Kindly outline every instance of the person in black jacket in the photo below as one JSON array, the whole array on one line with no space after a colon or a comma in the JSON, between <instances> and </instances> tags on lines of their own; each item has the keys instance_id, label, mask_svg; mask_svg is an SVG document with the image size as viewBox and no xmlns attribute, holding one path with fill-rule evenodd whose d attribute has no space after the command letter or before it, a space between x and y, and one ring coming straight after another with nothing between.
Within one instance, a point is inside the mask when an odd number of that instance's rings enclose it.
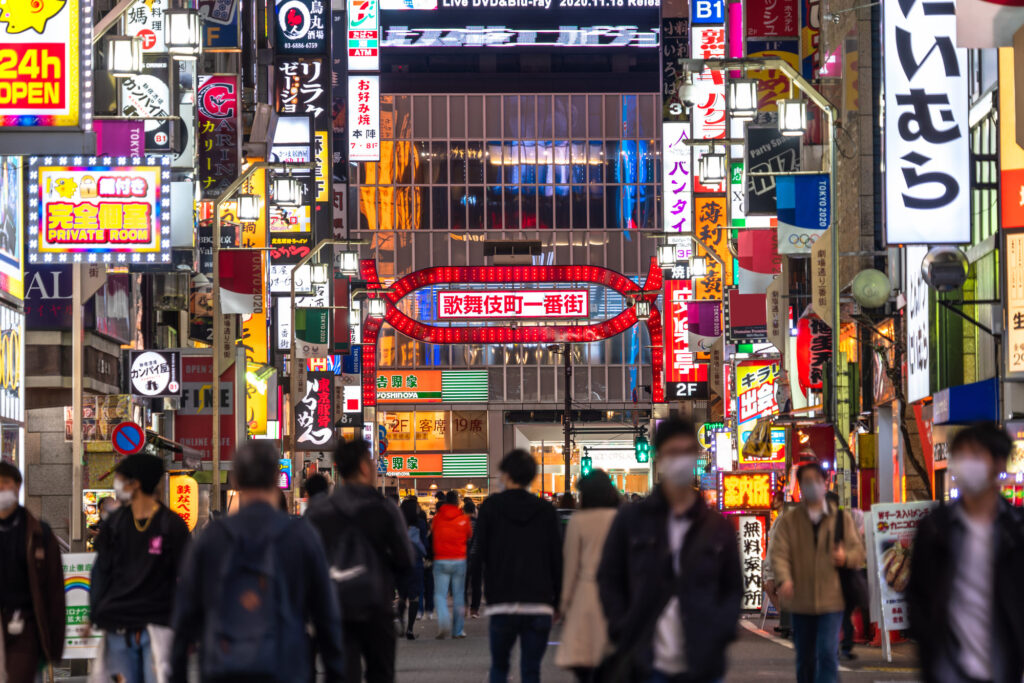
<instances>
[{"instance_id":1,"label":"person in black jacket","mask_svg":"<svg viewBox=\"0 0 1024 683\"><path fill-rule=\"evenodd\" d=\"M998 477L1004 470L1013 446L1009 436L995 423L979 423L962 430L952 440L949 470L960 495L953 504L939 506L920 522L912 547L906 596L911 632L918 645L923 680L932 683L963 683L982 680L997 683L1019 683L1024 673L1024 589L1019 581L1024 574L1024 516L1000 496Z\"/></svg>"},{"instance_id":2,"label":"person in black jacket","mask_svg":"<svg viewBox=\"0 0 1024 683\"><path fill-rule=\"evenodd\" d=\"M364 439L339 444L333 456L342 481L328 497L318 499L308 508L307 519L319 532L325 546L341 604L343 638L346 657L346 680L355 683L362 680L362 664L365 659L366 682L371 683L392 683L395 679L396 642L394 600L396 586L407 578L414 565L413 553L406 525L397 507L374 488L376 469L370 446ZM344 558L347 549L363 546L371 557ZM352 590L362 583L371 587L366 590Z\"/></svg>"},{"instance_id":3,"label":"person in black jacket","mask_svg":"<svg viewBox=\"0 0 1024 683\"><path fill-rule=\"evenodd\" d=\"M540 668L561 592L562 557L561 538L557 514L554 507L526 490L536 476L537 464L533 457L524 450L513 450L504 457L499 467L505 490L488 498L480 507L475 532L475 553L471 555L472 573L482 571L489 623L491 660L490 683L504 683L508 680L511 652L517 638L521 644L521 683L537 683L540 679Z\"/></svg>"},{"instance_id":4,"label":"person in black jacket","mask_svg":"<svg viewBox=\"0 0 1024 683\"><path fill-rule=\"evenodd\" d=\"M248 441L234 453L232 474L234 487L239 490L240 509L236 514L213 521L193 545L182 569L173 619L172 683L185 683L188 679L188 652L192 646L199 645L200 674L204 683L288 683L313 680L315 671L307 622L314 628L316 649L321 657L328 682L337 683L344 680L341 644L341 619L323 548L315 531L300 518L292 518L277 508L280 453L271 441ZM261 620L260 597L244 593L241 607L230 604L230 585L241 579L231 571L242 567L233 557L242 552L262 559L270 551L275 571L267 579L268 592L283 589L274 606L268 602L266 609L275 609L274 618ZM276 642L278 650L268 655L263 647L240 655L218 639L219 630L241 639L240 624L231 622L231 615L244 614L251 631Z\"/></svg>"},{"instance_id":5,"label":"person in black jacket","mask_svg":"<svg viewBox=\"0 0 1024 683\"><path fill-rule=\"evenodd\" d=\"M602 666L598 680L649 682L713 682L725 676L727 646L735 637L743 592L740 560L735 530L720 514L707 508L694 486L694 474L700 449L692 423L670 418L660 425L655 436L656 466L661 481L648 498L620 509L605 541L598 577L599 591L615 652Z\"/></svg>"}]
</instances>

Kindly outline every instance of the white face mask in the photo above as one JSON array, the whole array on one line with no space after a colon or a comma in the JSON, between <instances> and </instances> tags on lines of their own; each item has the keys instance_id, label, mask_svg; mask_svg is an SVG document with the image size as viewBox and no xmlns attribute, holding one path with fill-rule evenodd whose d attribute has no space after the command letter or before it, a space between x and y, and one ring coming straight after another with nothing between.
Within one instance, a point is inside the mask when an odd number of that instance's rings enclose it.
<instances>
[{"instance_id":1,"label":"white face mask","mask_svg":"<svg viewBox=\"0 0 1024 683\"><path fill-rule=\"evenodd\" d=\"M694 480L694 471L697 465L698 459L696 455L678 455L665 459L661 464L661 476L667 482L677 486L686 486L692 484Z\"/></svg>"},{"instance_id":2,"label":"white face mask","mask_svg":"<svg viewBox=\"0 0 1024 683\"><path fill-rule=\"evenodd\" d=\"M125 485L121 480L115 479L113 483L116 498L120 503L125 504L130 502L133 494L125 489Z\"/></svg>"},{"instance_id":3,"label":"white face mask","mask_svg":"<svg viewBox=\"0 0 1024 683\"><path fill-rule=\"evenodd\" d=\"M953 458L950 462L948 467L959 489L969 495L975 495L983 492L993 484L995 479L990 476L988 464L983 461L972 458Z\"/></svg>"},{"instance_id":4,"label":"white face mask","mask_svg":"<svg viewBox=\"0 0 1024 683\"><path fill-rule=\"evenodd\" d=\"M18 504L18 496L16 491L4 489L6 490L0 490L0 510L6 511L14 507Z\"/></svg>"},{"instance_id":5,"label":"white face mask","mask_svg":"<svg viewBox=\"0 0 1024 683\"><path fill-rule=\"evenodd\" d=\"M806 484L801 484L801 490L802 498L808 503L813 505L819 503L824 499L826 488L823 482L813 482Z\"/></svg>"}]
</instances>

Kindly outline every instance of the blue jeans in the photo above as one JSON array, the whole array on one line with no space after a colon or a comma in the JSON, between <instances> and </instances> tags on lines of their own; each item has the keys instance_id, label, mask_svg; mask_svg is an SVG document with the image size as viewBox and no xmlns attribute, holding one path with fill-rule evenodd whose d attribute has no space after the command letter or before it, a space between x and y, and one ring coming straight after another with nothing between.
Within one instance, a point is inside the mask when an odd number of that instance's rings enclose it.
<instances>
[{"instance_id":1,"label":"blue jeans","mask_svg":"<svg viewBox=\"0 0 1024 683\"><path fill-rule=\"evenodd\" d=\"M553 618L549 615L494 614L490 617L489 632L491 660L489 683L504 683L508 682L511 652L517 638L519 639L521 655L520 666L522 683L539 683L541 663L547 646Z\"/></svg>"},{"instance_id":2,"label":"blue jeans","mask_svg":"<svg viewBox=\"0 0 1024 683\"><path fill-rule=\"evenodd\" d=\"M125 633L108 632L105 636L105 661L108 674L112 677L123 676L124 683L156 683L157 679L152 656L149 632L144 628L139 631L130 630Z\"/></svg>"},{"instance_id":3,"label":"blue jeans","mask_svg":"<svg viewBox=\"0 0 1024 683\"><path fill-rule=\"evenodd\" d=\"M792 624L797 666L797 683L835 683L838 679L838 663L839 635L843 613L837 612L818 615L792 614Z\"/></svg>"},{"instance_id":4,"label":"blue jeans","mask_svg":"<svg viewBox=\"0 0 1024 683\"><path fill-rule=\"evenodd\" d=\"M452 636L464 634L465 601L466 560L435 560L433 565L434 577L434 599L438 621L438 627L440 631L447 631L450 625ZM448 612L448 602L447 597L450 585L453 598L454 624Z\"/></svg>"}]
</instances>

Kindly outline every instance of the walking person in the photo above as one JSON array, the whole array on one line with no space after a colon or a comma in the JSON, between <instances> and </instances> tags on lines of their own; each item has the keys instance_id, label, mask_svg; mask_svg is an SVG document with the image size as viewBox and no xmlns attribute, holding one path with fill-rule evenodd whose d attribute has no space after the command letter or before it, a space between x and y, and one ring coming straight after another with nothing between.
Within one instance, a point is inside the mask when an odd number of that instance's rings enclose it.
<instances>
[{"instance_id":1,"label":"walking person","mask_svg":"<svg viewBox=\"0 0 1024 683\"><path fill-rule=\"evenodd\" d=\"M839 570L844 607L841 625L840 658L846 661L856 660L857 656L853 651L855 633L852 617L855 610L860 609L863 617L868 614L868 589L866 575L866 569L863 565L855 568L843 568ZM845 511L850 515L860 543L864 546L864 521L862 511L857 508ZM826 501L832 511L841 509L838 493L830 490L826 495ZM834 542L840 543L843 539L843 525L837 525ZM867 623L868 619L863 619L863 623Z\"/></svg>"},{"instance_id":2,"label":"walking person","mask_svg":"<svg viewBox=\"0 0 1024 683\"><path fill-rule=\"evenodd\" d=\"M476 530L477 553L474 560L482 572L489 625L491 665L489 683L507 683L512 649L517 639L520 644L521 683L537 683L540 679L540 667L561 593L562 551L558 518L555 508L527 490L537 474L537 463L530 453L516 448L502 459L499 468L503 492L489 496L480 507Z\"/></svg>"},{"instance_id":3,"label":"walking person","mask_svg":"<svg viewBox=\"0 0 1024 683\"><path fill-rule=\"evenodd\" d=\"M660 424L654 436L655 461L660 482L648 497L620 509L609 530L597 575L600 594L614 651L596 674L599 681L639 681L650 683L681 681L707 683L721 681L726 671L726 648L735 637L743 591L739 551L734 527L717 512L708 508L694 485L700 449L693 423L672 417Z\"/></svg>"},{"instance_id":4,"label":"walking person","mask_svg":"<svg viewBox=\"0 0 1024 683\"><path fill-rule=\"evenodd\" d=\"M408 497L401 503L400 508L407 527L407 531L414 555L414 561L412 570L408 572L405 581L400 581L398 588L399 601L398 606L398 613L399 619L405 619L405 635L408 640L414 640L415 636L413 628L419 609L419 605L424 586L424 559L426 555L425 538L421 528L419 515L420 507L415 497Z\"/></svg>"},{"instance_id":5,"label":"walking person","mask_svg":"<svg viewBox=\"0 0 1024 683\"><path fill-rule=\"evenodd\" d=\"M797 470L797 481L800 487L801 505L778 519L773 537L771 553L776 590L782 606L792 613L792 624L796 656L797 683L832 683L838 679L839 635L844 607L840 570L860 568L865 560L865 552L851 518L845 511L831 509L826 502L826 479L824 469L816 462L802 464Z\"/></svg>"},{"instance_id":6,"label":"walking person","mask_svg":"<svg viewBox=\"0 0 1024 683\"><path fill-rule=\"evenodd\" d=\"M432 521L432 529L434 588L434 603L437 611L438 627L437 639L446 639L449 634L456 639L465 638L464 624L465 620L465 601L468 547L472 534L472 525L469 517L460 510L458 495L455 491L449 491L446 497L446 503L440 508ZM449 587L453 598L453 615L448 614L448 597Z\"/></svg>"},{"instance_id":7,"label":"walking person","mask_svg":"<svg viewBox=\"0 0 1024 683\"><path fill-rule=\"evenodd\" d=\"M105 521L96 540L97 556L92 570L90 595L92 624L105 632L100 657L105 676L127 683L152 683L165 681L170 667L171 617L181 564L190 538L188 527L182 519L156 499L156 489L164 474L163 460L153 455L136 454L125 457L115 468L113 485L121 507Z\"/></svg>"},{"instance_id":8,"label":"walking person","mask_svg":"<svg viewBox=\"0 0 1024 683\"><path fill-rule=\"evenodd\" d=\"M1018 585L1024 573L1024 513L1014 508L1000 495L998 476L1005 470L1013 445L1007 433L994 423L978 423L958 432L951 443L949 470L960 496L951 504L939 506L920 522L913 545L909 583L906 590L911 632L918 645L923 680L929 683L966 683L976 681L1019 683L1024 675L1024 593Z\"/></svg>"},{"instance_id":9,"label":"walking person","mask_svg":"<svg viewBox=\"0 0 1024 683\"><path fill-rule=\"evenodd\" d=\"M248 441L235 452L232 463L232 481L239 494L239 512L212 522L194 543L182 569L173 620L172 683L187 683L189 649L198 646L200 678L205 683L287 683L314 680L314 651L319 652L328 683L344 681L341 645L341 621L335 592L328 575L328 566L319 537L307 523L278 509L278 475L280 455L271 441ZM315 639L315 651L306 624L311 624Z\"/></svg>"},{"instance_id":10,"label":"walking person","mask_svg":"<svg viewBox=\"0 0 1024 683\"><path fill-rule=\"evenodd\" d=\"M64 645L65 597L60 549L51 529L18 503L20 489L23 482L21 472L10 462L0 461L0 639L0 650L5 656L0 658L0 674L6 674L6 683L33 683L42 660L53 665L61 659Z\"/></svg>"},{"instance_id":11,"label":"walking person","mask_svg":"<svg viewBox=\"0 0 1024 683\"><path fill-rule=\"evenodd\" d=\"M478 619L482 598L482 577L479 571L471 571L467 578L467 601L470 607L469 611L471 619ZM476 527L478 512L478 507L472 499L468 497L464 499L463 512L471 519L472 535L470 542L467 561L467 567L480 566L474 565L473 560L477 553L476 544Z\"/></svg>"},{"instance_id":12,"label":"walking person","mask_svg":"<svg viewBox=\"0 0 1024 683\"><path fill-rule=\"evenodd\" d=\"M564 546L564 561L561 602L559 611L564 620L560 642L555 661L558 666L573 670L578 683L592 683L594 670L609 652L607 626L600 600L597 582L597 573L605 540L620 502L619 493L604 470L596 469L578 481L577 486L580 493L580 509L569 519Z\"/></svg>"},{"instance_id":13,"label":"walking person","mask_svg":"<svg viewBox=\"0 0 1024 683\"><path fill-rule=\"evenodd\" d=\"M364 439L355 440L338 444L333 455L341 480L328 497L319 499L308 509L307 518L321 536L341 607L343 642L347 683L357 683L363 679L364 664L367 683L392 683L395 679L396 632L394 626L394 598L396 587L413 567L413 556L406 525L398 509L375 489L376 465L369 445Z\"/></svg>"}]
</instances>

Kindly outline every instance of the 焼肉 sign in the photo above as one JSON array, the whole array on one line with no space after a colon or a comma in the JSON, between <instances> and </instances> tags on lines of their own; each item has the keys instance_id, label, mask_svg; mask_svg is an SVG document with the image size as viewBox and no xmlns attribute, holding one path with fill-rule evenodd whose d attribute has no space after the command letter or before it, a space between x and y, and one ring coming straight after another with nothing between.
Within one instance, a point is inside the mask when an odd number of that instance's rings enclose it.
<instances>
[{"instance_id":1,"label":"\u713c\u8089 sign","mask_svg":"<svg viewBox=\"0 0 1024 683\"><path fill-rule=\"evenodd\" d=\"M160 264L170 262L170 206L169 157L132 158L129 165L112 165L113 159L90 157L31 157L30 162L29 189L30 203L37 205L29 213L28 255L30 263L59 263L83 261L86 254L99 254L104 263Z\"/></svg>"},{"instance_id":2,"label":"\u713c\u8089 sign","mask_svg":"<svg viewBox=\"0 0 1024 683\"><path fill-rule=\"evenodd\" d=\"M504 291L442 291L438 293L438 318L443 320L474 319L561 319L584 318L589 317L589 291L584 289L568 290L527 290L510 292Z\"/></svg>"}]
</instances>

